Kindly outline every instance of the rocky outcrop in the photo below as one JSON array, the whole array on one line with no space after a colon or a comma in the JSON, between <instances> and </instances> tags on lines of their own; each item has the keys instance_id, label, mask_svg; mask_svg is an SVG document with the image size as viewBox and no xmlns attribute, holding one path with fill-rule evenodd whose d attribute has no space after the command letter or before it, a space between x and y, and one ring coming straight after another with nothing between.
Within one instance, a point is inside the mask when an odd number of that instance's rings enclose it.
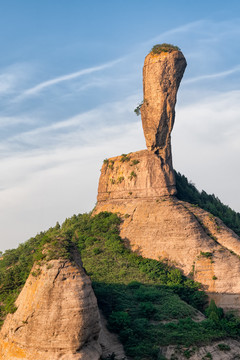
<instances>
[{"instance_id":1,"label":"rocky outcrop","mask_svg":"<svg viewBox=\"0 0 240 360\"><path fill-rule=\"evenodd\" d=\"M150 53L145 60L143 72L144 100L141 110L143 128L148 150L139 151L106 160L103 165L99 182L98 197L98 202L94 212L107 211L119 213L123 220L121 227L121 235L128 247L145 257L156 259L164 259L183 271L187 275L202 283L205 289L216 302L218 306L228 309L235 309L240 310L240 285L239 281L240 269L240 239L218 219L207 212L183 201L179 201L174 195L176 193L172 164L170 135L174 123L176 96L178 88L186 66L185 58L180 51L172 51L169 53L163 52L159 54Z\"/></svg>"},{"instance_id":2,"label":"rocky outcrop","mask_svg":"<svg viewBox=\"0 0 240 360\"><path fill-rule=\"evenodd\" d=\"M15 360L19 359L36 360L99 360L102 352L98 339L100 331L100 318L96 298L92 289L90 280L83 270L79 258L73 262L66 260L60 259L51 261L41 265L35 265L25 285L16 302L17 309L14 314L9 314L6 319L0 333L0 360Z\"/></svg>"},{"instance_id":3,"label":"rocky outcrop","mask_svg":"<svg viewBox=\"0 0 240 360\"><path fill-rule=\"evenodd\" d=\"M169 178L169 182L173 185L172 179L174 179L172 165L171 142L171 132L173 128L175 117L175 108L177 92L187 64L185 59L181 51L176 50L169 52L160 52L160 54L156 54L152 52L146 56L143 69L143 86L144 100L141 109L142 124L146 143L148 150L153 151L159 156L161 165L162 172Z\"/></svg>"},{"instance_id":4,"label":"rocky outcrop","mask_svg":"<svg viewBox=\"0 0 240 360\"><path fill-rule=\"evenodd\" d=\"M155 154L146 150L136 152L108 159L104 163L101 170L101 176L99 181L98 194L98 201L103 201L111 199L123 199L156 197L176 194L174 174L166 163L164 168L168 167L168 172L162 171L163 160Z\"/></svg>"}]
</instances>

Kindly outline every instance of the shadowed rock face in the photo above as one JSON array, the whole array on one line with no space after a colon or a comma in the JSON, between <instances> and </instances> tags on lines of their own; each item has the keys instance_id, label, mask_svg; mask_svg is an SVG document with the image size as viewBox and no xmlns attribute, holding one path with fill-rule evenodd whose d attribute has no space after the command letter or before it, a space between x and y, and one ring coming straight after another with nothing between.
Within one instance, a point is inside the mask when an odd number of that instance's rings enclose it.
<instances>
[{"instance_id":1,"label":"shadowed rock face","mask_svg":"<svg viewBox=\"0 0 240 360\"><path fill-rule=\"evenodd\" d=\"M173 51L171 52L162 52L159 54L153 54L152 52L146 56L143 69L143 85L144 101L141 110L142 124L146 143L148 150L154 151L167 161L171 161L171 147L170 136L174 124L175 114L175 108L177 92L187 64L185 59L181 51Z\"/></svg>"}]
</instances>

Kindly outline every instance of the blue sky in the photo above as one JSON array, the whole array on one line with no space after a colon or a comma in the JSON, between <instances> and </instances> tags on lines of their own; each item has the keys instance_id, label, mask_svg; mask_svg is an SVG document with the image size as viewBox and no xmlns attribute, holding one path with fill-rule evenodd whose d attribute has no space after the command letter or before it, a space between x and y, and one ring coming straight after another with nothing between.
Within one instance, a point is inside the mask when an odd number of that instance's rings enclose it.
<instances>
[{"instance_id":1,"label":"blue sky","mask_svg":"<svg viewBox=\"0 0 240 360\"><path fill-rule=\"evenodd\" d=\"M155 43L167 42L180 46L187 60L188 64L179 92L175 125L172 136L174 167L195 183L198 188L217 195L223 202L240 212L239 185L240 117L240 1L205 1L197 2L180 0L171 2L150 0L146 1L125 0L79 1L48 0L0 1L0 37L1 41L0 78L0 250L14 247L19 243L76 213L89 211L95 206L100 166L104 158L146 148L140 120L132 111L142 99L142 68L145 57Z\"/></svg>"}]
</instances>

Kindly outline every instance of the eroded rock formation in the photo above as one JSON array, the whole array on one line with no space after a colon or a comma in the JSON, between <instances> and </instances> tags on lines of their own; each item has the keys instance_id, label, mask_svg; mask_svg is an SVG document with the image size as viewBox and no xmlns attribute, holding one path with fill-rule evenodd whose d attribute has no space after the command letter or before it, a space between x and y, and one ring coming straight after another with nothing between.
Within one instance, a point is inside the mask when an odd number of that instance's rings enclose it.
<instances>
[{"instance_id":1,"label":"eroded rock formation","mask_svg":"<svg viewBox=\"0 0 240 360\"><path fill-rule=\"evenodd\" d=\"M102 351L98 339L100 331L100 318L96 298L92 289L90 280L82 268L79 259L74 263L67 260L52 260L46 263L41 266L35 265L25 285L16 302L17 310L14 314L9 314L6 319L0 333L0 360L6 360L24 359L31 360L99 360Z\"/></svg>"},{"instance_id":2,"label":"eroded rock formation","mask_svg":"<svg viewBox=\"0 0 240 360\"><path fill-rule=\"evenodd\" d=\"M144 133L148 150L141 151L108 159L103 165L99 182L98 202L94 212L107 211L119 213L122 217L121 236L129 247L145 257L156 259L165 259L178 268L182 269L185 274L191 276L197 281L201 282L211 297L215 299L217 305L227 309L235 309L240 310L240 285L239 281L240 269L240 240L238 236L224 225L220 219L213 217L210 213L179 200L175 196L175 183L172 165L170 136L174 121L175 113L174 109L177 91L186 66L186 61L180 51L173 51L169 53L150 54L146 57L143 70L144 100L141 111Z\"/></svg>"},{"instance_id":3,"label":"eroded rock formation","mask_svg":"<svg viewBox=\"0 0 240 360\"><path fill-rule=\"evenodd\" d=\"M143 69L143 88L144 100L141 109L142 124L147 147L150 150L157 151L159 155L167 161L171 159L171 144L170 139L175 117L175 108L177 92L187 64L185 59L181 51L176 50L169 52L161 52L158 54L151 52L146 56Z\"/></svg>"}]
</instances>

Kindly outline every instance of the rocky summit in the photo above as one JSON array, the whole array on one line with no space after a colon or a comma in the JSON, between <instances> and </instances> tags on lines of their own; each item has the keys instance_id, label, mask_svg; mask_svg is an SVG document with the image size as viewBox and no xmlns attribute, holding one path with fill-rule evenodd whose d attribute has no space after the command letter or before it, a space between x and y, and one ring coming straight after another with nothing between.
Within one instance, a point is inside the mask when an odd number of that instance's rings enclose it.
<instances>
[{"instance_id":1,"label":"rocky summit","mask_svg":"<svg viewBox=\"0 0 240 360\"><path fill-rule=\"evenodd\" d=\"M240 310L240 285L239 281L240 267L240 239L234 232L226 227L220 219L201 209L177 199L176 195L175 180L172 166L171 143L171 131L173 127L175 116L175 108L177 91L186 66L186 61L180 50L156 53L150 51L145 60L143 70L143 84L144 100L141 108L142 124L148 150L139 151L105 160L102 167L98 191L98 202L94 213L103 211L118 212L122 217L121 236L125 241L126 246L145 257L155 259L164 259L181 270L188 276L201 283L208 294L215 300L217 305L227 309Z\"/></svg>"}]
</instances>

